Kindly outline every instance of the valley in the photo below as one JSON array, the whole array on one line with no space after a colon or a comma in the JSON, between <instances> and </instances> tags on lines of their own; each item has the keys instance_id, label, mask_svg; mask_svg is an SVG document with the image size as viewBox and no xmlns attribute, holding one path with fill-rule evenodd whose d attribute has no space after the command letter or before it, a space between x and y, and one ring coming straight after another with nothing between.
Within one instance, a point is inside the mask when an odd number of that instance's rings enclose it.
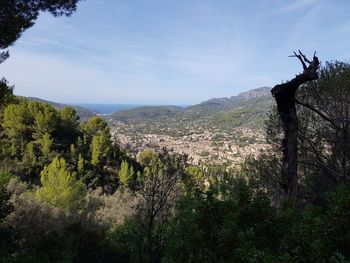
<instances>
[{"instance_id":1,"label":"valley","mask_svg":"<svg viewBox=\"0 0 350 263\"><path fill-rule=\"evenodd\" d=\"M274 102L270 92L271 87L262 87L244 92L229 98L213 98L195 105L184 107L170 105L158 106L144 106L118 111L111 114L101 114L90 108L72 106L76 111L82 122L94 115L99 115L105 119L109 125L114 142L118 143L131 154L135 155L147 147L159 152L163 147L170 151L188 155L190 162L194 164L218 164L233 167L238 166L250 155L257 157L261 151L267 150L269 146L265 141L265 129L264 122L273 106ZM48 103L58 109L62 108L68 105L42 100L37 98L27 98L30 100Z\"/></svg>"},{"instance_id":2,"label":"valley","mask_svg":"<svg viewBox=\"0 0 350 263\"><path fill-rule=\"evenodd\" d=\"M149 148L158 151L164 148L177 153L183 153L189 156L190 161L194 164L218 164L230 166L236 166L242 163L247 156L258 156L261 150L267 150L268 146L265 141L264 122L273 105L273 99L270 93L270 88L266 87L245 92L230 98L212 99L190 107L184 108L173 106L141 107L104 116L111 129L112 138L130 152L136 154L142 149Z\"/></svg>"}]
</instances>

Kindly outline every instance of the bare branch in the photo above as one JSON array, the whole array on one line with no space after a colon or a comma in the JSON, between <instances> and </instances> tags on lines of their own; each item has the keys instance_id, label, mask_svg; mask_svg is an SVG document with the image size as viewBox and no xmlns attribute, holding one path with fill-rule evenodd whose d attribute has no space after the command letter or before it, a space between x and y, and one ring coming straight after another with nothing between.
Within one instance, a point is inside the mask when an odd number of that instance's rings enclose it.
<instances>
[{"instance_id":1,"label":"bare branch","mask_svg":"<svg viewBox=\"0 0 350 263\"><path fill-rule=\"evenodd\" d=\"M304 71L305 69L306 71L307 67L303 59L302 55L298 55L295 51L292 52L295 54L288 57L297 57L302 64ZM300 51L298 52L302 54Z\"/></svg>"},{"instance_id":2,"label":"bare branch","mask_svg":"<svg viewBox=\"0 0 350 263\"><path fill-rule=\"evenodd\" d=\"M340 130L340 127L334 122L335 121L331 119L319 110L315 108L311 105L303 102L298 101L300 100L295 99L295 101L296 103L305 107L314 112L324 119L330 123L338 130Z\"/></svg>"},{"instance_id":3,"label":"bare branch","mask_svg":"<svg viewBox=\"0 0 350 263\"><path fill-rule=\"evenodd\" d=\"M306 62L310 64L311 64L311 60L310 62L305 55L299 50L298 50L300 55L301 55L305 62Z\"/></svg>"}]
</instances>

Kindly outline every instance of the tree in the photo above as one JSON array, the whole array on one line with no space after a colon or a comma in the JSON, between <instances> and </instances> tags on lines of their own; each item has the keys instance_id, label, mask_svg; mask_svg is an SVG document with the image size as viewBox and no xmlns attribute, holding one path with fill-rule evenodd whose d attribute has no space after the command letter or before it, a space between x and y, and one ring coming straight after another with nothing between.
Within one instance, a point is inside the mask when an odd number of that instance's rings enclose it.
<instances>
[{"instance_id":1,"label":"tree","mask_svg":"<svg viewBox=\"0 0 350 263\"><path fill-rule=\"evenodd\" d=\"M40 173L42 186L37 190L36 195L39 200L44 201L52 205L63 208L67 208L74 207L79 204L83 197L85 193L85 188L81 181L77 180L75 173L70 172L68 168L64 159L56 157L52 162L52 163L45 167L43 171Z\"/></svg>"},{"instance_id":2,"label":"tree","mask_svg":"<svg viewBox=\"0 0 350 263\"><path fill-rule=\"evenodd\" d=\"M36 144L40 144L43 148L43 142L49 143L48 135L52 141L52 136L58 129L58 112L50 105L46 103L33 102L23 99L17 104L11 104L6 107L4 111L2 127L3 126L5 138L11 142L11 147L12 156L16 156L20 157L24 153L25 144L32 142ZM45 145L51 148L53 141L51 143ZM45 150L47 154L47 148Z\"/></svg>"},{"instance_id":3,"label":"tree","mask_svg":"<svg viewBox=\"0 0 350 263\"><path fill-rule=\"evenodd\" d=\"M300 187L299 196L303 201L310 202L314 204L323 204L325 200L324 192L333 191L340 185L350 186L350 177L348 176L350 172L350 143L349 139L350 129L349 123L350 117L350 64L337 61L334 62L326 62L324 66L319 69L319 79L304 84L302 88L298 90L295 101L298 118L298 176ZM276 108L270 114L267 124L267 138L274 150L269 153L271 160L275 159L271 154L271 152L279 153L281 146L283 128ZM276 175L274 173L262 171L261 175L266 177L264 173L269 175L269 180ZM267 165L271 170L276 169L271 165ZM260 185L265 183L259 182Z\"/></svg>"},{"instance_id":4,"label":"tree","mask_svg":"<svg viewBox=\"0 0 350 263\"><path fill-rule=\"evenodd\" d=\"M284 134L284 138L282 144L283 157L282 172L282 176L280 184L282 189L282 199L290 199L295 205L298 197L299 186L297 174L297 160L298 146L297 142L298 124L298 119L296 111L296 93L299 87L306 82L318 79L317 71L320 64L318 59L314 53L313 61L309 61L304 54L299 51L298 55L295 51L293 56L298 58L302 64L304 71L291 80L285 83L277 85L270 91L275 98L277 105L278 112L282 122ZM306 63L310 64L307 67Z\"/></svg>"},{"instance_id":5,"label":"tree","mask_svg":"<svg viewBox=\"0 0 350 263\"><path fill-rule=\"evenodd\" d=\"M350 186L350 179L349 175L350 171L350 64L341 62L330 62L320 69L320 77L317 81L306 84L304 88L298 94L297 103L300 104L299 111L301 128L298 134L300 143L300 162L306 186L304 194L306 198L311 199L315 202L321 202L319 192L334 191L337 186L341 185Z\"/></svg>"},{"instance_id":6,"label":"tree","mask_svg":"<svg viewBox=\"0 0 350 263\"><path fill-rule=\"evenodd\" d=\"M192 166L187 167L185 170L185 174L187 175L185 179L186 187L187 187L189 191L194 191L192 190L199 191L204 191L206 188L206 179L205 175L200 167L192 165Z\"/></svg>"},{"instance_id":7,"label":"tree","mask_svg":"<svg viewBox=\"0 0 350 263\"><path fill-rule=\"evenodd\" d=\"M124 160L123 160L121 164L121 167L118 174L119 176L119 180L122 186L123 185L124 187L128 187L135 174L134 170L132 165L129 166L128 162Z\"/></svg>"},{"instance_id":8,"label":"tree","mask_svg":"<svg viewBox=\"0 0 350 263\"><path fill-rule=\"evenodd\" d=\"M9 103L13 102L15 97L14 98L13 91L13 86L10 86L5 78L2 78L0 81L0 118L2 118L2 115L4 107L8 105Z\"/></svg>"},{"instance_id":9,"label":"tree","mask_svg":"<svg viewBox=\"0 0 350 263\"><path fill-rule=\"evenodd\" d=\"M102 134L97 134L93 136L93 137L91 145L91 164L96 166L100 164L104 160L105 160L108 155L110 151L110 144L111 146L110 138L109 134L101 133Z\"/></svg>"},{"instance_id":10,"label":"tree","mask_svg":"<svg viewBox=\"0 0 350 263\"><path fill-rule=\"evenodd\" d=\"M10 148L11 156L19 156L23 153L25 148L25 144L32 140L32 129L33 117L28 110L27 105L25 101L22 101L18 104L11 104L6 107L4 111L3 121L2 126L5 135L10 142Z\"/></svg>"},{"instance_id":11,"label":"tree","mask_svg":"<svg viewBox=\"0 0 350 263\"><path fill-rule=\"evenodd\" d=\"M109 133L109 129L108 125L101 117L97 116L93 116L87 120L82 126L83 130L87 137L87 139L92 140L92 137L98 133L105 132L105 133Z\"/></svg>"},{"instance_id":12,"label":"tree","mask_svg":"<svg viewBox=\"0 0 350 263\"><path fill-rule=\"evenodd\" d=\"M77 139L80 134L79 125L79 118L74 108L70 107L66 107L59 111L59 120L58 127L55 131L55 135L58 139L59 143L61 149L67 149L69 148L71 144L75 143Z\"/></svg>"},{"instance_id":13,"label":"tree","mask_svg":"<svg viewBox=\"0 0 350 263\"><path fill-rule=\"evenodd\" d=\"M52 134L55 129L57 129L58 117L57 109L56 111L52 106L47 103L36 102L28 101L27 104L27 109L31 114L33 118L33 122L32 126L33 132L32 137L36 140L40 140L46 133L51 134Z\"/></svg>"},{"instance_id":14,"label":"tree","mask_svg":"<svg viewBox=\"0 0 350 263\"><path fill-rule=\"evenodd\" d=\"M157 176L158 172L162 170L164 166L159 157L154 151L150 149L147 149L140 152L137 157L138 162L144 167L143 174L143 176L148 177Z\"/></svg>"},{"instance_id":15,"label":"tree","mask_svg":"<svg viewBox=\"0 0 350 263\"><path fill-rule=\"evenodd\" d=\"M37 160L34 144L33 143L29 143L25 145L27 146L26 147L25 152L23 157L23 161L29 165L27 166L34 166Z\"/></svg>"},{"instance_id":16,"label":"tree","mask_svg":"<svg viewBox=\"0 0 350 263\"><path fill-rule=\"evenodd\" d=\"M50 156L51 150L52 145L53 141L49 133L45 133L41 139L40 142L41 146L41 150L42 154L45 158L48 158Z\"/></svg>"},{"instance_id":17,"label":"tree","mask_svg":"<svg viewBox=\"0 0 350 263\"><path fill-rule=\"evenodd\" d=\"M165 162L163 163L158 155L151 150L145 150L138 155L138 160L144 167L143 173L139 175L139 180L140 188L139 192L142 198L138 208L138 216L141 220L141 228L146 248L146 254L149 263L160 262L163 253L166 245L166 227L169 222L176 198L178 195L178 183L181 177L181 169L171 169L178 164L176 158L163 158Z\"/></svg>"},{"instance_id":18,"label":"tree","mask_svg":"<svg viewBox=\"0 0 350 263\"><path fill-rule=\"evenodd\" d=\"M4 50L11 46L21 36L24 31L34 25L36 20L38 17L40 12L49 12L55 16L70 15L76 10L78 0L8 0L2 0L0 7L0 64L9 57L9 52Z\"/></svg>"},{"instance_id":19,"label":"tree","mask_svg":"<svg viewBox=\"0 0 350 263\"><path fill-rule=\"evenodd\" d=\"M82 175L85 171L85 160L82 155L83 154L79 154L78 158L77 169L79 175Z\"/></svg>"}]
</instances>

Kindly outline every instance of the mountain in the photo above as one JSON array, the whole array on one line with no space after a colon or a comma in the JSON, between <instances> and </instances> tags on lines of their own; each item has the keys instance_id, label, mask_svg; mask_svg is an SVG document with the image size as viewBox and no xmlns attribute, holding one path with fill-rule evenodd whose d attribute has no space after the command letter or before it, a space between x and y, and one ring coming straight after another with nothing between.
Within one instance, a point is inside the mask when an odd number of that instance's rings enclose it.
<instances>
[{"instance_id":1,"label":"mountain","mask_svg":"<svg viewBox=\"0 0 350 263\"><path fill-rule=\"evenodd\" d=\"M51 105L55 108L59 110L64 108L67 107L71 107L75 109L77 113L77 114L80 118L83 121L87 120L90 117L99 113L80 106L75 106L63 104L45 100L39 98L33 97L27 97L27 99L31 101L35 101L45 103L47 103Z\"/></svg>"},{"instance_id":2,"label":"mountain","mask_svg":"<svg viewBox=\"0 0 350 263\"><path fill-rule=\"evenodd\" d=\"M149 122L162 120L168 123L172 121L178 122L181 121L205 120L205 122L214 124L234 126L246 124L252 126L261 126L266 113L271 109L274 102L270 92L271 88L269 87L263 87L240 93L236 96L221 98L213 98L198 104L184 108L176 106L162 106L142 107L116 112L108 116L108 120L115 120L122 121L126 123L131 123L141 121Z\"/></svg>"},{"instance_id":3,"label":"mountain","mask_svg":"<svg viewBox=\"0 0 350 263\"><path fill-rule=\"evenodd\" d=\"M243 92L239 94L235 97L231 97L231 99L236 98L240 99L241 100L247 100L255 98L266 97L271 97L271 87L260 87L260 88L249 90L245 92Z\"/></svg>"},{"instance_id":4,"label":"mountain","mask_svg":"<svg viewBox=\"0 0 350 263\"><path fill-rule=\"evenodd\" d=\"M259 88L240 93L236 96L221 98L213 98L196 105L191 106L186 109L187 113L206 114L214 113L219 111L232 109L239 106L240 103L253 99L258 98L271 98L270 87L262 87Z\"/></svg>"}]
</instances>

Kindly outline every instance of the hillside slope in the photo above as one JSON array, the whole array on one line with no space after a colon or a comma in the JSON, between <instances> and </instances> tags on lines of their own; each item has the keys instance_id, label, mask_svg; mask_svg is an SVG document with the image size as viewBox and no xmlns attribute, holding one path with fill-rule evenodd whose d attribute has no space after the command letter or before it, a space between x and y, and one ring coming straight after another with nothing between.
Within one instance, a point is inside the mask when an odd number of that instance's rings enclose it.
<instances>
[{"instance_id":1,"label":"hillside slope","mask_svg":"<svg viewBox=\"0 0 350 263\"><path fill-rule=\"evenodd\" d=\"M106 118L111 122L116 121L121 121L125 123L131 123L142 122L150 124L154 124L171 127L182 125L187 126L186 123L197 122L201 122L204 126L211 125L218 125L228 129L240 126L247 126L253 128L261 128L264 119L274 104L274 100L270 92L271 87L261 87L261 88L250 90L228 98L214 98L195 105L184 108L176 106L152 106L136 108L113 113Z\"/></svg>"},{"instance_id":2,"label":"hillside slope","mask_svg":"<svg viewBox=\"0 0 350 263\"><path fill-rule=\"evenodd\" d=\"M62 109L66 107L71 107L75 109L77 113L77 114L80 118L83 121L87 120L90 117L94 115L98 114L98 112L79 106L75 106L49 101L34 97L27 97L28 100L40 102L47 103L51 105L55 108L58 109Z\"/></svg>"}]
</instances>

